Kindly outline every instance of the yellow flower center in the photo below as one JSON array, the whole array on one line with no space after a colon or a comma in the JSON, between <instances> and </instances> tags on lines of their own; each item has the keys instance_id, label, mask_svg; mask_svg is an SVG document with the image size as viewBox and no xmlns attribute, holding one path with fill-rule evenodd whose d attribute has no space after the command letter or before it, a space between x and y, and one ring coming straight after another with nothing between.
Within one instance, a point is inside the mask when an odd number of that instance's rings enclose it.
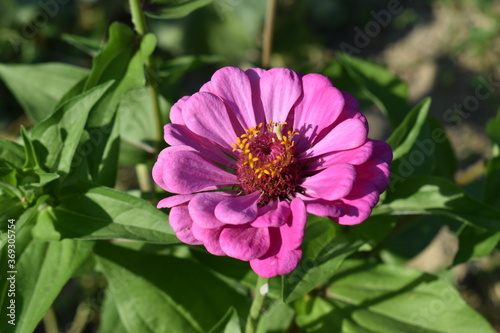
<instances>
[{"instance_id":1,"label":"yellow flower center","mask_svg":"<svg viewBox=\"0 0 500 333\"><path fill-rule=\"evenodd\" d=\"M298 182L302 174L302 169L300 163L297 158L293 140L294 136L300 134L290 129L283 135L283 130L287 123L275 123L271 121L265 127L263 123L245 130L245 133L236 139L236 143L233 143L233 151L239 151L240 155L237 165L237 176L242 190L246 193L252 193L256 191L261 191L263 195L260 204L264 205L272 199L277 197L283 199L288 198L290 194L296 190Z\"/></svg>"}]
</instances>

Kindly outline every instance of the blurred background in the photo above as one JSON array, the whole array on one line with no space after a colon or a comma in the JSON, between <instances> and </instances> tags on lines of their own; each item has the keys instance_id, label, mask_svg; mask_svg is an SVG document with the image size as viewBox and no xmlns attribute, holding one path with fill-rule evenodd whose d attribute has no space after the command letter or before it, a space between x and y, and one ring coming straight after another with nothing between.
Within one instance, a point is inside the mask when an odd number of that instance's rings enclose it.
<instances>
[{"instance_id":1,"label":"blurred background","mask_svg":"<svg viewBox=\"0 0 500 333\"><path fill-rule=\"evenodd\" d=\"M384 66L409 85L410 104L414 105L427 95L433 98L430 114L435 116L445 128L458 160L457 182L475 196L476 174L490 154L491 146L485 131L486 124L500 109L500 0L428 0L422 1L400 0L280 0L278 4L271 61L272 67L288 67L304 73L321 72L336 58L336 52L342 51ZM149 30L157 36L158 47L155 53L159 88L162 95L170 105L184 95L195 93L218 67L230 65L246 68L260 65L262 32L267 0L215 0L209 6L199 9L183 19L148 19ZM58 62L91 68L92 58L106 41L108 27L113 22L118 21L132 26L127 0L92 1L87 0L3 0L0 15L0 62L25 64ZM498 250L488 257L454 268L452 277L466 301L484 315L500 331L500 254ZM412 267L438 273L451 262L456 249L456 239L447 230L435 231L429 221L429 239L413 240L409 230L406 236L412 251L399 260ZM31 123L4 83L0 80L0 137L17 139L21 123L28 128ZM64 289L55 306L55 310L67 309L67 319L58 315L59 320L70 322L80 300L100 289L99 280L82 278ZM378 110L366 108L365 113L370 120L370 137L384 139L388 138L388 126ZM122 169L123 188L133 187L134 177ZM154 13L154 3L147 8ZM85 328L92 333L92 324Z\"/></svg>"}]
</instances>

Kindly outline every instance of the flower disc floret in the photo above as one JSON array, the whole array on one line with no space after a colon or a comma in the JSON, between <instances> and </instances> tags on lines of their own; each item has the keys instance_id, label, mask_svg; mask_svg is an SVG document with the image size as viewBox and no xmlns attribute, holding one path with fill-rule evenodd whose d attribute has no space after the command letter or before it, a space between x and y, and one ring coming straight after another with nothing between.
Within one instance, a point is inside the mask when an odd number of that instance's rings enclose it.
<instances>
[{"instance_id":1,"label":"flower disc floret","mask_svg":"<svg viewBox=\"0 0 500 333\"><path fill-rule=\"evenodd\" d=\"M244 193L249 194L259 190L262 194L259 205L264 207L271 199L292 199L291 195L297 190L299 181L302 175L302 169L301 164L296 155L293 138L298 133L288 129L286 135L281 134L286 123L281 124L271 121L264 127L262 122L256 127L252 127L244 131L246 132L236 139L236 143L233 143L233 151L237 151L241 154L236 165L237 178L240 184L239 185Z\"/></svg>"}]
</instances>

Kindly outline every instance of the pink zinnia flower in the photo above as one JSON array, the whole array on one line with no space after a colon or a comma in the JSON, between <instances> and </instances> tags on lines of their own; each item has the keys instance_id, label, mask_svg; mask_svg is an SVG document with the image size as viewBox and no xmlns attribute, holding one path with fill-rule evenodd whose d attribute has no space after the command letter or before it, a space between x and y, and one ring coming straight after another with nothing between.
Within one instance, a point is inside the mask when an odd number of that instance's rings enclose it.
<instances>
[{"instance_id":1,"label":"pink zinnia flower","mask_svg":"<svg viewBox=\"0 0 500 333\"><path fill-rule=\"evenodd\" d=\"M301 246L308 213L329 218L338 223L348 225L358 224L366 219L388 184L389 164L392 159L391 149L385 142L367 139L368 125L364 116L358 112L358 103L352 96L335 88L327 78L318 74L301 75L289 69L277 68L266 70L256 68L243 71L237 68L228 67L218 70L199 92L179 100L172 108L170 114L172 123L165 126L165 140L171 146L161 152L153 169L154 181L165 190L179 195L165 198L158 203L158 208L170 207L170 223L179 239L188 244L203 244L211 254L225 255L249 262L253 270L260 276L267 277L290 273L297 265L302 255Z\"/></svg>"}]
</instances>

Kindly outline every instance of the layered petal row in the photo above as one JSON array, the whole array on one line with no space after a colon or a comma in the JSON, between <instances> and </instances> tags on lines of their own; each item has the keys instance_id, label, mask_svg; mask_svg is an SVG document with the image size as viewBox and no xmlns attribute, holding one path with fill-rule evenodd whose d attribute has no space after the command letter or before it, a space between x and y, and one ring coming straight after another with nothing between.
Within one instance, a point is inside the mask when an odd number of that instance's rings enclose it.
<instances>
[{"instance_id":1,"label":"layered petal row","mask_svg":"<svg viewBox=\"0 0 500 333\"><path fill-rule=\"evenodd\" d=\"M226 67L217 71L198 93L181 98L170 110L171 122L165 126L165 140L170 146L161 152L153 169L153 178L161 188L176 195L165 198L158 203L158 208L170 208L170 223L180 241L192 245L202 245L213 255L225 255L248 262L253 270L262 277L269 277L289 273L297 267L302 255L301 247L308 213L329 218L337 223L348 225L358 224L367 219L388 184L392 150L386 143L368 138L368 122L360 112L358 103L354 97L335 88L327 77L317 74L303 75L284 68L242 70L237 68Z\"/></svg>"}]
</instances>

